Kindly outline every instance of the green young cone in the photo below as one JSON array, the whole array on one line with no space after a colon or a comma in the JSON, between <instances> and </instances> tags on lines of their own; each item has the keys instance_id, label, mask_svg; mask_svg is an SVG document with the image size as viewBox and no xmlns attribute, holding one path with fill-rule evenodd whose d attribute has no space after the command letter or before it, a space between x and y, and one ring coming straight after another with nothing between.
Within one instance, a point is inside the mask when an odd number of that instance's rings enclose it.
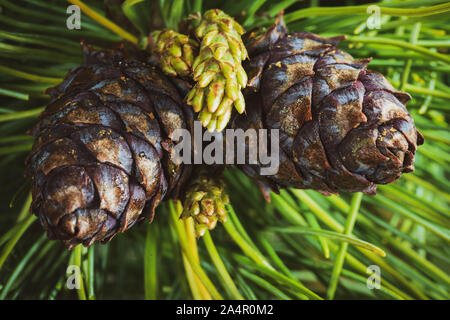
<instances>
[{"instance_id":1,"label":"green young cone","mask_svg":"<svg viewBox=\"0 0 450 320\"><path fill-rule=\"evenodd\" d=\"M230 119L233 108L242 114L245 110L245 103L241 91L247 84L247 76L241 62L247 58L247 51L241 39L244 29L232 18L220 10L214 9L206 11L203 17L198 13L190 15L186 20L188 33L198 38L199 43L182 34L177 33L171 30L155 31L149 37L149 45L158 55L163 72L173 76L190 76L196 83L186 98L187 104L192 106L194 111L199 113L198 117L204 127L211 132L215 130L222 131Z\"/></svg>"},{"instance_id":2,"label":"green young cone","mask_svg":"<svg viewBox=\"0 0 450 320\"><path fill-rule=\"evenodd\" d=\"M225 222L227 217L226 212L225 205L229 203L229 198L225 191L225 184L221 178L213 177L205 172L202 172L198 177L194 179L188 187L181 217L184 219L190 217L194 219L196 233L198 237L202 236L206 230L210 230L214 229L218 222Z\"/></svg>"},{"instance_id":3,"label":"green young cone","mask_svg":"<svg viewBox=\"0 0 450 320\"><path fill-rule=\"evenodd\" d=\"M172 30L164 30L160 31L155 31L150 34L148 40L148 46L151 51L156 54L160 62L160 65L164 72L172 76L188 76L191 74L195 56L198 51L198 43L194 40L185 35L176 32Z\"/></svg>"},{"instance_id":4,"label":"green young cone","mask_svg":"<svg viewBox=\"0 0 450 320\"><path fill-rule=\"evenodd\" d=\"M192 94L188 95L187 103L193 107L195 112L202 110L199 116L203 126L210 131L220 131L225 128L231 116L232 108L227 107L231 105L240 113L245 112L245 103L242 98L241 89L247 85L247 76L241 64L247 57L247 51L241 39L244 29L232 18L220 10L212 9L204 13L203 17L198 14L192 15L188 18L194 33L200 43L200 52L193 62L192 75L196 84L192 90ZM204 89L204 96L200 99L194 99L195 95L200 89ZM198 105L201 99L203 106Z\"/></svg>"}]
</instances>

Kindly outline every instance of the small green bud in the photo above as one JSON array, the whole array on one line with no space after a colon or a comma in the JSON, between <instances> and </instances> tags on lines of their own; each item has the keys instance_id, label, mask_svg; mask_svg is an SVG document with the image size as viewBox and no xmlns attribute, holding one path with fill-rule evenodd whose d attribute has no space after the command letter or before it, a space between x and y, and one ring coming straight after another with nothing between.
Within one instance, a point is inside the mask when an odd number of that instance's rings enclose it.
<instances>
[{"instance_id":1,"label":"small green bud","mask_svg":"<svg viewBox=\"0 0 450 320\"><path fill-rule=\"evenodd\" d=\"M190 215L194 217L199 215L200 213L200 206L198 202L193 202L190 208L189 213Z\"/></svg>"},{"instance_id":2,"label":"small green bud","mask_svg":"<svg viewBox=\"0 0 450 320\"><path fill-rule=\"evenodd\" d=\"M169 44L166 47L167 52L172 56L177 57L181 57L182 55L182 50L180 46L176 43L173 42Z\"/></svg>"},{"instance_id":3,"label":"small green bud","mask_svg":"<svg viewBox=\"0 0 450 320\"><path fill-rule=\"evenodd\" d=\"M197 83L200 88L204 88L209 85L214 78L217 73L218 72L212 71L206 71L200 76Z\"/></svg>"},{"instance_id":4,"label":"small green bud","mask_svg":"<svg viewBox=\"0 0 450 320\"><path fill-rule=\"evenodd\" d=\"M216 122L217 122L216 118L214 118L208 123L207 128L207 130L212 133L216 128Z\"/></svg>"},{"instance_id":5,"label":"small green bud","mask_svg":"<svg viewBox=\"0 0 450 320\"><path fill-rule=\"evenodd\" d=\"M238 82L241 87L245 88L247 84L248 79L245 71L241 65L240 64L237 68L236 73Z\"/></svg>"},{"instance_id":6,"label":"small green bud","mask_svg":"<svg viewBox=\"0 0 450 320\"><path fill-rule=\"evenodd\" d=\"M204 47L210 46L212 42L213 42L215 38L218 34L218 30L213 30L209 32L208 32L204 37L202 41L202 46L206 46Z\"/></svg>"},{"instance_id":7,"label":"small green bud","mask_svg":"<svg viewBox=\"0 0 450 320\"><path fill-rule=\"evenodd\" d=\"M193 99L191 104L194 110L194 112L200 112L202 108L204 99L204 89L198 88L198 90L196 90L196 93ZM194 91L193 89L192 91Z\"/></svg>"},{"instance_id":8,"label":"small green bud","mask_svg":"<svg viewBox=\"0 0 450 320\"><path fill-rule=\"evenodd\" d=\"M212 216L214 213L214 202L210 199L204 199L200 202L201 204L201 209L203 214L207 216Z\"/></svg>"},{"instance_id":9,"label":"small green bud","mask_svg":"<svg viewBox=\"0 0 450 320\"><path fill-rule=\"evenodd\" d=\"M238 84L235 78L227 78L225 90L226 96L233 100L234 101L238 98L238 94L240 91Z\"/></svg>"},{"instance_id":10,"label":"small green bud","mask_svg":"<svg viewBox=\"0 0 450 320\"><path fill-rule=\"evenodd\" d=\"M214 82L209 85L208 90L207 101L208 111L212 113L214 113L217 109L218 108L224 94L225 80L222 76L219 75Z\"/></svg>"},{"instance_id":11,"label":"small green bud","mask_svg":"<svg viewBox=\"0 0 450 320\"><path fill-rule=\"evenodd\" d=\"M222 115L230 108L233 103L233 100L226 96L222 99L222 100L220 104L215 113L217 116L221 116Z\"/></svg>"},{"instance_id":12,"label":"small green bud","mask_svg":"<svg viewBox=\"0 0 450 320\"><path fill-rule=\"evenodd\" d=\"M225 111L223 114L218 117L216 125L216 130L219 132L221 132L227 125L231 117L232 111L232 109L231 104Z\"/></svg>"},{"instance_id":13,"label":"small green bud","mask_svg":"<svg viewBox=\"0 0 450 320\"><path fill-rule=\"evenodd\" d=\"M202 200L207 193L204 191L198 191L191 195L193 201L198 201Z\"/></svg>"},{"instance_id":14,"label":"small green bud","mask_svg":"<svg viewBox=\"0 0 450 320\"><path fill-rule=\"evenodd\" d=\"M207 127L207 126L211 119L212 118L212 114L207 111L203 110L204 111L201 111L199 115L199 119L201 122L203 127Z\"/></svg>"},{"instance_id":15,"label":"small green bud","mask_svg":"<svg viewBox=\"0 0 450 320\"><path fill-rule=\"evenodd\" d=\"M191 67L193 63L194 59L194 51L191 45L185 44L183 46L183 55L185 60L188 65L189 66Z\"/></svg>"},{"instance_id":16,"label":"small green bud","mask_svg":"<svg viewBox=\"0 0 450 320\"><path fill-rule=\"evenodd\" d=\"M245 111L245 101L243 95L241 91L238 92L238 97L234 103L234 106L238 113L241 114Z\"/></svg>"},{"instance_id":17,"label":"small green bud","mask_svg":"<svg viewBox=\"0 0 450 320\"><path fill-rule=\"evenodd\" d=\"M176 76L177 74L173 67L171 65L164 63L163 63L161 67L164 73L165 73L171 76Z\"/></svg>"},{"instance_id":18,"label":"small green bud","mask_svg":"<svg viewBox=\"0 0 450 320\"><path fill-rule=\"evenodd\" d=\"M202 237L208 229L208 227L204 224L196 224L195 226L196 236L198 237Z\"/></svg>"}]
</instances>

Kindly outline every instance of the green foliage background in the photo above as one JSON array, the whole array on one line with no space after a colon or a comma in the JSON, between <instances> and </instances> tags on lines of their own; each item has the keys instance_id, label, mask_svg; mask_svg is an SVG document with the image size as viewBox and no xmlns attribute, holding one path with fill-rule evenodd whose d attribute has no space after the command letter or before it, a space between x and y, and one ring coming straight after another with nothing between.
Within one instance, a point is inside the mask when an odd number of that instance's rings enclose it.
<instances>
[{"instance_id":1,"label":"green foliage background","mask_svg":"<svg viewBox=\"0 0 450 320\"><path fill-rule=\"evenodd\" d=\"M387 1L376 3L381 9L381 29L368 30L366 22L369 2L345 1L245 0L236 1L154 0L100 1L83 2L101 15L105 15L105 3L109 4L106 23L83 12L81 30L67 30L66 25L66 1L0 0L0 299L206 299L210 298L249 299L448 299L450 291L450 228L449 192L450 136L449 127L450 89L449 85L450 3L445 1ZM41 91L60 82L66 72L81 63L80 38L99 47L113 47L122 40L124 30L132 34L131 39L141 39L151 30L165 27L177 28L178 22L192 12L218 7L233 16L247 28L270 25L279 10L285 9L285 19L291 31L308 31L327 36L344 34L349 37L339 46L357 58L374 57L369 68L382 72L397 87L409 92L414 98L407 105L425 139L425 144L418 149L415 173L403 175L396 183L379 187L378 195L347 194L325 197L314 191L285 190L279 195L273 195L271 203L265 203L256 186L238 171L228 170L225 175L231 200L228 221L197 241L193 235L192 224L176 220L180 207L168 201L160 207L152 224L144 223L116 237L111 243L67 251L59 242L48 241L35 217L29 213L31 183L24 178L24 160L34 141L26 133L49 100ZM72 263L82 268L83 286L78 290L68 290L66 286L66 267ZM369 290L366 285L369 265L378 265L381 271L381 290ZM111 20L122 28L115 28Z\"/></svg>"}]
</instances>

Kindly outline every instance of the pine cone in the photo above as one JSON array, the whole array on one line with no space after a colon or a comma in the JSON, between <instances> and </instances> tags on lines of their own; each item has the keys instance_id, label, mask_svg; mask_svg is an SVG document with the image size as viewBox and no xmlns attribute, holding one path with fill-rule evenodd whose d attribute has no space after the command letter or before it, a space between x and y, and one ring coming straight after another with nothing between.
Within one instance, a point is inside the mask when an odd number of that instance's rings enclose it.
<instances>
[{"instance_id":1,"label":"pine cone","mask_svg":"<svg viewBox=\"0 0 450 320\"><path fill-rule=\"evenodd\" d=\"M183 212L180 218L186 218L191 217L194 219L197 236L203 236L207 229L211 230L214 229L218 221L225 222L227 217L226 212L225 205L229 203L229 199L225 189L225 184L221 177L220 173L209 171L202 171L189 183L183 207Z\"/></svg>"},{"instance_id":2,"label":"pine cone","mask_svg":"<svg viewBox=\"0 0 450 320\"><path fill-rule=\"evenodd\" d=\"M219 10L215 9L206 11L202 18L198 15L193 15L189 19L195 27L195 36L201 41L199 54L195 59L193 65L193 78L196 84L187 97L187 103L192 106L195 112L200 112L199 118L203 126L207 127L209 131L220 131L224 129L232 114L233 106L239 113L243 113L245 109L245 101L241 91L247 84L247 76L240 62L247 58L247 52L240 36L244 33L243 28L229 16Z\"/></svg>"},{"instance_id":3,"label":"pine cone","mask_svg":"<svg viewBox=\"0 0 450 320\"><path fill-rule=\"evenodd\" d=\"M183 98L190 89L189 84L180 78L168 78L148 61L148 56L134 51L131 58L122 51L95 51L84 45L85 63L71 71L60 85L47 91L53 98L32 132L36 138L32 151L27 160L27 175L33 178L33 196L32 209L46 229L50 238L63 240L69 248L81 243L87 246L96 241L108 242L116 233L127 229L144 217L153 218L155 208L162 199L170 194L176 197L190 175L192 168L171 158L174 129L185 128L193 132L193 110L184 106ZM413 171L415 150L424 141L404 105L410 98L407 93L396 91L382 75L365 69L370 59L357 61L335 46L342 37L326 39L309 33L287 33L280 15L275 26L263 33L250 32L246 38L251 59L245 66L250 81L244 93L248 111L246 115L236 115L232 122L232 128L280 129L280 167L277 174L262 177L260 164L239 166L245 173L254 178L266 190L287 187L314 189L326 194L342 191L374 193L377 185L392 182L403 173ZM196 185L194 180L190 190L191 202L186 203L189 215L197 216L199 224L211 227L225 215L220 205L225 200L213 188L215 184L209 180ZM210 200L216 201L220 210L212 212ZM221 70L213 76L223 75ZM200 212L194 207L199 204Z\"/></svg>"},{"instance_id":4,"label":"pine cone","mask_svg":"<svg viewBox=\"0 0 450 320\"><path fill-rule=\"evenodd\" d=\"M167 74L171 76L177 76L185 77L191 74L191 70L198 47L198 43L194 40L185 35L176 32L172 30L164 30L162 31L156 31L151 33L148 39L148 43L153 52L158 55L159 63L162 70Z\"/></svg>"},{"instance_id":5,"label":"pine cone","mask_svg":"<svg viewBox=\"0 0 450 320\"><path fill-rule=\"evenodd\" d=\"M260 176L261 165L241 166L245 172L259 181L266 190L287 187L314 189L326 194L341 191L375 193L377 184L389 183L400 177L403 172L411 172L414 168L414 155L418 145L423 144L423 137L416 129L413 121L404 104L410 99L409 94L395 90L381 74L366 69L370 59L356 61L347 53L336 48L337 43L344 37L338 37L326 39L306 32L288 34L280 15L275 25L261 35L251 31L245 38L250 59L244 66L249 76L248 88L245 93L248 117L238 116L233 123L234 128L253 128L280 129L280 167L277 174L267 177Z\"/></svg>"},{"instance_id":6,"label":"pine cone","mask_svg":"<svg viewBox=\"0 0 450 320\"><path fill-rule=\"evenodd\" d=\"M95 51L84 45L85 63L71 71L60 85L46 91L52 96L52 101L41 115L39 122L31 132L36 138L32 151L27 160L27 174L33 178L32 190L33 198L32 209L47 231L49 238L62 240L70 248L80 243L88 246L95 241L107 242L117 233L127 229L144 216L153 219L155 207L167 194L177 192L190 173L190 166L175 163L170 156L173 130L179 128L192 129L193 114L190 108L186 108L178 90L182 90L184 95L188 90L180 79L174 84L159 70L139 60L129 58L121 51Z\"/></svg>"}]
</instances>

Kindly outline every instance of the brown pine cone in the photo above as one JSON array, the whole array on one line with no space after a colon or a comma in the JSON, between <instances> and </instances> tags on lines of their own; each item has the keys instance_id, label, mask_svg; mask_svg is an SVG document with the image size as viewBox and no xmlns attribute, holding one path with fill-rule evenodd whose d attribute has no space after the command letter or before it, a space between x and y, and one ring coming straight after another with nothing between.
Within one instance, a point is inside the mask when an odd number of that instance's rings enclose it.
<instances>
[{"instance_id":1,"label":"brown pine cone","mask_svg":"<svg viewBox=\"0 0 450 320\"><path fill-rule=\"evenodd\" d=\"M174 163L170 157L173 130L179 128L192 129L193 113L184 105L183 98L189 88L183 87L184 83L178 79L175 84L159 70L142 61L129 58L121 51L96 51L84 45L85 64L71 71L60 85L46 91L52 96L52 101L41 115L39 123L31 131L36 138L32 151L27 160L27 174L33 178L33 196L32 209L48 232L49 238L62 240L70 248L80 243L87 246L96 241L107 242L117 233L127 229L144 216L153 219L155 206L169 193L175 194L190 174L190 166Z\"/></svg>"},{"instance_id":2,"label":"brown pine cone","mask_svg":"<svg viewBox=\"0 0 450 320\"><path fill-rule=\"evenodd\" d=\"M81 243L89 245L96 241L108 242L117 232L126 230L143 217L153 218L155 206L170 193L176 197L190 175L191 165L176 164L170 153L174 144L173 131L184 127L193 132L193 111L182 102L189 89L189 84L178 78L168 78L136 53L131 58L121 51L95 51L84 45L85 63L71 71L60 85L47 91L53 98L32 133L37 137L27 163L27 174L33 178L33 198L32 209L46 229L50 238L63 240L69 248ZM247 113L234 117L231 128L280 129L279 171L271 176L262 176L261 165L239 165L242 170L257 181L265 190L289 187L317 190L326 194L342 191L375 193L377 184L390 183L402 174L413 170L415 150L424 141L404 105L410 98L407 93L396 91L382 75L365 69L370 59L356 61L348 54L335 47L342 37L326 39L309 33L288 33L280 16L276 24L265 33L248 33L246 40L250 60L245 66L249 81L245 94Z\"/></svg>"},{"instance_id":3,"label":"brown pine cone","mask_svg":"<svg viewBox=\"0 0 450 320\"><path fill-rule=\"evenodd\" d=\"M233 127L245 129L250 128L280 129L280 168L278 173L272 176L261 177L259 165L243 165L243 170L264 185L276 190L280 187L290 187L317 190L328 195L340 191L375 193L377 184L384 184L392 182L405 172L411 172L414 168L414 155L418 145L423 144L423 137L416 129L414 123L405 106L410 97L407 93L398 91L380 74L366 69L370 59L356 61L347 53L337 49L336 44L344 37L324 38L307 32L288 33L280 14L275 25L262 34L251 32L244 38L251 59L244 66L249 77L249 90L245 93L249 117L239 115L234 121Z\"/></svg>"}]
</instances>

